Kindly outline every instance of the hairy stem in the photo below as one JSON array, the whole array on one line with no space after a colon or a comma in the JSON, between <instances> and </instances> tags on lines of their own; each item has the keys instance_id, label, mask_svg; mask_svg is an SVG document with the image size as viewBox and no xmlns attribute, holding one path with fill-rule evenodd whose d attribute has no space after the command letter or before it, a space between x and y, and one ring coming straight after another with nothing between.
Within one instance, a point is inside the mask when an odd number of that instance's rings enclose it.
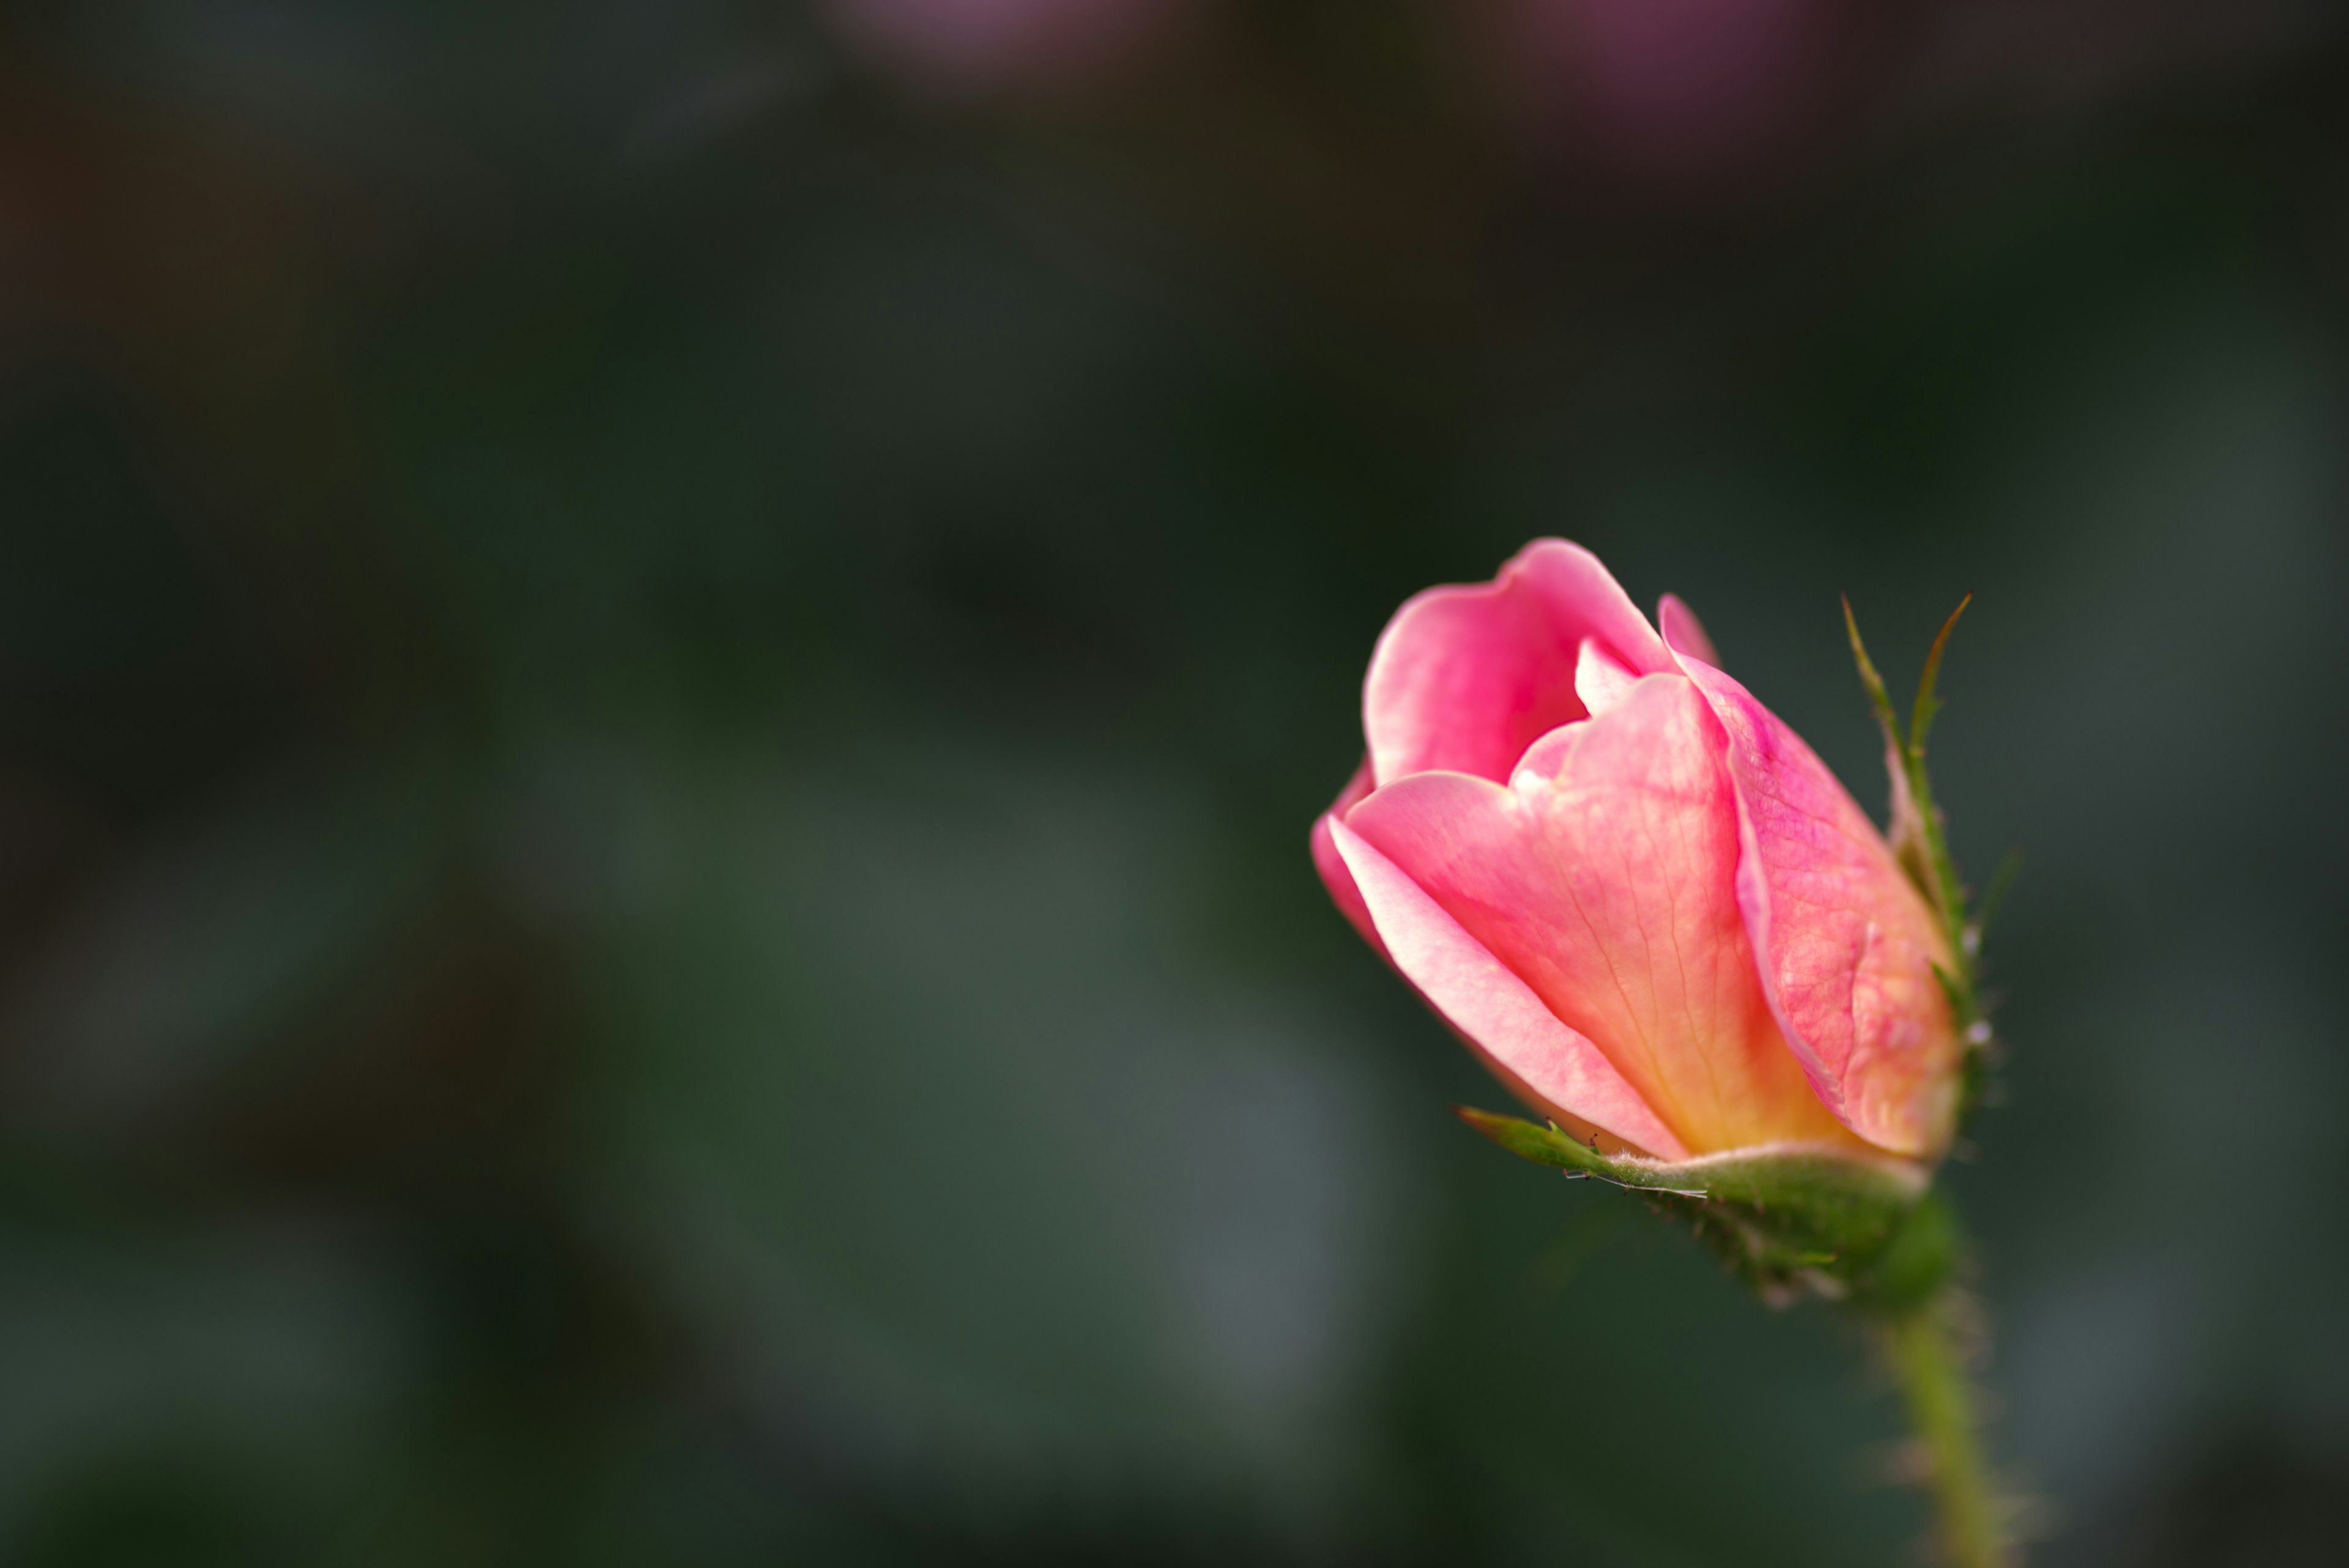
<instances>
[{"instance_id":1,"label":"hairy stem","mask_svg":"<svg viewBox=\"0 0 2349 1568\"><path fill-rule=\"evenodd\" d=\"M1908 1406L1910 1420L1927 1468L1926 1480L1936 1503L1940 1544L1951 1568L2012 1568L2016 1560L2006 1537L1999 1502L1982 1455L1970 1385L1952 1342L1951 1300L1942 1293L1889 1321L1884 1328L1888 1355Z\"/></svg>"}]
</instances>

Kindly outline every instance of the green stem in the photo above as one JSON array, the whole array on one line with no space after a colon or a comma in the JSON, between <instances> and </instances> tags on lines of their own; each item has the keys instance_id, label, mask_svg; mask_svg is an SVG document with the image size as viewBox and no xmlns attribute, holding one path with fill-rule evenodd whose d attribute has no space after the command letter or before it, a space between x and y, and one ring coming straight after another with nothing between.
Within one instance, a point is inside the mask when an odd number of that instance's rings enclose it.
<instances>
[{"instance_id":1,"label":"green stem","mask_svg":"<svg viewBox=\"0 0 2349 1568\"><path fill-rule=\"evenodd\" d=\"M2015 1562L2005 1535L1993 1484L1983 1459L1970 1386L1952 1343L1950 1298L1940 1294L1889 1321L1885 1328L1889 1357L1902 1389L1915 1432L1930 1469L1927 1480L1936 1502L1940 1545L1951 1568L2009 1568Z\"/></svg>"}]
</instances>

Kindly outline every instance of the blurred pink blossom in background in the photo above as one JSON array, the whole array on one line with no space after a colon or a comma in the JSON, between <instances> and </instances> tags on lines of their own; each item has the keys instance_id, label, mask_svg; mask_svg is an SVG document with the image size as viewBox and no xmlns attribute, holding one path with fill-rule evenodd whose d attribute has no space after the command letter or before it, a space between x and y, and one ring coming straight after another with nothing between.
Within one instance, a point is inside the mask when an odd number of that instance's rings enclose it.
<instances>
[{"instance_id":1,"label":"blurred pink blossom in background","mask_svg":"<svg viewBox=\"0 0 2349 1568\"><path fill-rule=\"evenodd\" d=\"M1521 89L1546 113L1564 119L1606 159L1649 173L1691 175L1744 166L1768 157L1798 125L1823 83L1837 28L1829 0L1502 0L1499 47Z\"/></svg>"},{"instance_id":2,"label":"blurred pink blossom in background","mask_svg":"<svg viewBox=\"0 0 2349 1568\"><path fill-rule=\"evenodd\" d=\"M1099 77L1128 63L1163 36L1183 0L830 0L841 31L885 68L917 88L955 97L1021 88L1067 85Z\"/></svg>"}]
</instances>

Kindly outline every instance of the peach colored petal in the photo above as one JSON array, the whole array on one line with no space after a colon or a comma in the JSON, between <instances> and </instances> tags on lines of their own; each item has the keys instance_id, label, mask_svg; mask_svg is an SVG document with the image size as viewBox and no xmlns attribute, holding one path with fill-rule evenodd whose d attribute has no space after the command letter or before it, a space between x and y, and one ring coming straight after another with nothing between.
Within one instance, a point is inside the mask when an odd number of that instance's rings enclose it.
<instances>
[{"instance_id":1,"label":"peach colored petal","mask_svg":"<svg viewBox=\"0 0 2349 1568\"><path fill-rule=\"evenodd\" d=\"M1416 772L1443 769L1502 782L1531 742L1552 729L1587 715L1575 691L1575 670L1584 639L1596 638L1621 664L1640 674L1672 670L1671 652L1597 558L1578 545L1552 539L1534 542L1505 566L1490 584L1432 588L1410 599L1388 624L1375 650L1364 688L1364 725L1375 781L1381 784Z\"/></svg>"},{"instance_id":2,"label":"peach colored petal","mask_svg":"<svg viewBox=\"0 0 2349 1568\"><path fill-rule=\"evenodd\" d=\"M1715 668L1720 668L1722 663L1712 641L1692 609L1674 594L1667 593L1661 598L1659 622L1664 641L1677 654L1690 655Z\"/></svg>"},{"instance_id":3,"label":"peach colored petal","mask_svg":"<svg viewBox=\"0 0 2349 1568\"><path fill-rule=\"evenodd\" d=\"M1549 732L1530 749L1506 786L1456 773L1422 773L1386 785L1349 812L1345 826L1382 854L1567 1026L1596 1047L1686 1148L1695 1154L1770 1141L1843 1137L1781 1037L1760 981L1734 883L1740 851L1737 798L1723 760L1722 730L1691 680L1676 673L1644 677L1604 715Z\"/></svg>"},{"instance_id":4,"label":"peach colored petal","mask_svg":"<svg viewBox=\"0 0 2349 1568\"><path fill-rule=\"evenodd\" d=\"M1640 1150L1664 1158L1685 1158L1689 1151L1592 1043L1559 1020L1542 1000L1385 856L1341 822L1332 825L1332 842L1352 874L1400 971L1523 1100L1551 1116L1589 1123ZM1472 786L1483 782L1449 774Z\"/></svg>"},{"instance_id":5,"label":"peach colored petal","mask_svg":"<svg viewBox=\"0 0 2349 1568\"><path fill-rule=\"evenodd\" d=\"M1333 835L1333 826L1343 820L1344 815L1372 791L1371 770L1367 756L1331 806L1314 824L1310 836L1311 854L1317 869L1336 906L1381 956L1392 961L1353 877L1338 848Z\"/></svg>"},{"instance_id":6,"label":"peach colored petal","mask_svg":"<svg viewBox=\"0 0 2349 1568\"><path fill-rule=\"evenodd\" d=\"M1729 770L1735 783L1743 845L1737 892L1771 1002L1785 1037L1824 1101L1852 1131L1880 1147L1910 1157L1939 1154L1951 1134L1961 1044L1933 966L1952 962L1946 935L1870 820L1800 738L1730 677L1684 651L1681 661L1726 731Z\"/></svg>"}]
</instances>

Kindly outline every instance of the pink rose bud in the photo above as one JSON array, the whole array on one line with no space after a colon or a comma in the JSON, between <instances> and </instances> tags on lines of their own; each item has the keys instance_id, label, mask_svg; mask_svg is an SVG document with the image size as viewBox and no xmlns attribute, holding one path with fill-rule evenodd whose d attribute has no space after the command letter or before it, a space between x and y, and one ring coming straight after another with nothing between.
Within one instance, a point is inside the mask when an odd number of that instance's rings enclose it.
<instances>
[{"instance_id":1,"label":"pink rose bud","mask_svg":"<svg viewBox=\"0 0 2349 1568\"><path fill-rule=\"evenodd\" d=\"M1803 741L1727 674L1692 611L1668 595L1652 627L1593 555L1568 542L1529 545L1487 585L1431 588L1404 604L1379 639L1364 686L1365 763L1312 833L1315 861L1339 908L1517 1096L1585 1143L1671 1162L1783 1144L1930 1162L1948 1147L1966 1050L1940 971L1961 974L1943 923L1872 822Z\"/></svg>"}]
</instances>

